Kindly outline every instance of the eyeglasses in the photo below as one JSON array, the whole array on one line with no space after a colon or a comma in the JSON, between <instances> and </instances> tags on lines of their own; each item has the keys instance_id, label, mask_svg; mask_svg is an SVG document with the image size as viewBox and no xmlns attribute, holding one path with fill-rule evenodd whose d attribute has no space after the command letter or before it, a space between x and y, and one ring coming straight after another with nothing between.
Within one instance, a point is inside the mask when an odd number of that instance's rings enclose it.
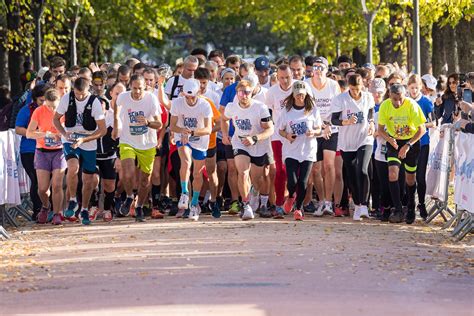
<instances>
[{"instance_id":1,"label":"eyeglasses","mask_svg":"<svg viewBox=\"0 0 474 316\"><path fill-rule=\"evenodd\" d=\"M251 94L253 92L250 90L242 90L238 91L238 94L241 96L247 96Z\"/></svg>"},{"instance_id":2,"label":"eyeglasses","mask_svg":"<svg viewBox=\"0 0 474 316\"><path fill-rule=\"evenodd\" d=\"M318 66L313 66L313 71L322 71L326 69L326 68L325 66L317 65Z\"/></svg>"}]
</instances>

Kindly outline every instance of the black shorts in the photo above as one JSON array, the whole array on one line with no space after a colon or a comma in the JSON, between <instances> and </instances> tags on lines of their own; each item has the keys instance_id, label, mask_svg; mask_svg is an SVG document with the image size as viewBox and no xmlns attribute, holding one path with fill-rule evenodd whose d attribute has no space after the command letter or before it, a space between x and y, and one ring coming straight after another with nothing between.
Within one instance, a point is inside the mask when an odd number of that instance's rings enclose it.
<instances>
[{"instance_id":1,"label":"black shorts","mask_svg":"<svg viewBox=\"0 0 474 316\"><path fill-rule=\"evenodd\" d=\"M169 153L169 132L165 133L161 147L156 149L156 152L155 157L167 157Z\"/></svg>"},{"instance_id":2,"label":"black shorts","mask_svg":"<svg viewBox=\"0 0 474 316\"><path fill-rule=\"evenodd\" d=\"M420 143L419 141L412 145L411 149L409 149L404 160L398 158L399 150L410 140L397 140L398 150L391 145L387 142L387 151L386 155L387 161L389 166L399 166L403 163L406 172L412 174L416 173L417 166L420 149Z\"/></svg>"},{"instance_id":3,"label":"black shorts","mask_svg":"<svg viewBox=\"0 0 474 316\"><path fill-rule=\"evenodd\" d=\"M234 152L234 157L240 155L244 155L250 157L250 161L252 165L253 164L259 167L264 167L262 166L270 165L269 157L267 153L262 156L258 157L254 157L250 155L247 151L240 149L235 149Z\"/></svg>"},{"instance_id":4,"label":"black shorts","mask_svg":"<svg viewBox=\"0 0 474 316\"><path fill-rule=\"evenodd\" d=\"M225 145L223 144L221 139L217 138L216 143L217 141L217 147L216 145L217 151L217 161L225 161L226 159L225 149Z\"/></svg>"},{"instance_id":5,"label":"black shorts","mask_svg":"<svg viewBox=\"0 0 474 316\"><path fill-rule=\"evenodd\" d=\"M232 146L233 145L224 145L225 155L226 160L234 159L234 152Z\"/></svg>"},{"instance_id":6,"label":"black shorts","mask_svg":"<svg viewBox=\"0 0 474 316\"><path fill-rule=\"evenodd\" d=\"M101 160L96 160L96 173L99 174L100 178L103 179L110 180L114 180L117 178L117 174L114 167L116 157L111 159Z\"/></svg>"},{"instance_id":7,"label":"black shorts","mask_svg":"<svg viewBox=\"0 0 474 316\"><path fill-rule=\"evenodd\" d=\"M214 158L212 157L216 156L217 150L217 146L211 149L207 149L207 154L206 158Z\"/></svg>"},{"instance_id":8,"label":"black shorts","mask_svg":"<svg viewBox=\"0 0 474 316\"><path fill-rule=\"evenodd\" d=\"M338 133L334 133L332 134L331 134L330 138L326 140L325 138L321 137L317 138L317 161L322 161L323 159L323 151L325 150L337 152L338 138Z\"/></svg>"}]
</instances>

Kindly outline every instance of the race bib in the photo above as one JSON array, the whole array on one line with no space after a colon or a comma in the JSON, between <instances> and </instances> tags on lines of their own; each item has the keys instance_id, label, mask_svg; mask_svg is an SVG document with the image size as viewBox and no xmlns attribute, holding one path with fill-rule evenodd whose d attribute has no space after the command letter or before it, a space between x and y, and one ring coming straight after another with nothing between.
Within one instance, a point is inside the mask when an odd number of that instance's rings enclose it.
<instances>
[{"instance_id":1,"label":"race bib","mask_svg":"<svg viewBox=\"0 0 474 316\"><path fill-rule=\"evenodd\" d=\"M387 146L386 144L382 144L381 147L381 154L384 155L387 153Z\"/></svg>"},{"instance_id":2,"label":"race bib","mask_svg":"<svg viewBox=\"0 0 474 316\"><path fill-rule=\"evenodd\" d=\"M196 142L200 140L200 136L190 136L188 140L190 142Z\"/></svg>"},{"instance_id":3,"label":"race bib","mask_svg":"<svg viewBox=\"0 0 474 316\"><path fill-rule=\"evenodd\" d=\"M129 126L130 134L133 136L137 136L145 134L148 132L148 127L145 125L140 125L137 123L131 123Z\"/></svg>"},{"instance_id":4,"label":"race bib","mask_svg":"<svg viewBox=\"0 0 474 316\"><path fill-rule=\"evenodd\" d=\"M45 144L45 147L56 147L61 146L61 142L60 141L56 141L54 137L45 136L44 140Z\"/></svg>"},{"instance_id":5,"label":"race bib","mask_svg":"<svg viewBox=\"0 0 474 316\"><path fill-rule=\"evenodd\" d=\"M73 132L75 133L72 133L70 137L71 139L71 140L75 141L79 139L80 138L84 138L88 136L89 136L89 134L77 132Z\"/></svg>"}]
</instances>

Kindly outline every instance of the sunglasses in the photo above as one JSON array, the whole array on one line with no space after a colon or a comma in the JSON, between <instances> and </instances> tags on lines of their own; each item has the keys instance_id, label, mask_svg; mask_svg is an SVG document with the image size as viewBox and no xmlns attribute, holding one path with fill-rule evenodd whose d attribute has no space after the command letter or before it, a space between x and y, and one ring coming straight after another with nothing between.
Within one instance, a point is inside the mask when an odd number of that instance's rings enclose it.
<instances>
[{"instance_id":1,"label":"sunglasses","mask_svg":"<svg viewBox=\"0 0 474 316\"><path fill-rule=\"evenodd\" d=\"M239 91L238 92L239 96L247 96L251 94L253 92L250 90L241 90Z\"/></svg>"},{"instance_id":2,"label":"sunglasses","mask_svg":"<svg viewBox=\"0 0 474 316\"><path fill-rule=\"evenodd\" d=\"M318 66L313 66L313 71L322 71L326 69L326 68L325 66L317 65Z\"/></svg>"}]
</instances>

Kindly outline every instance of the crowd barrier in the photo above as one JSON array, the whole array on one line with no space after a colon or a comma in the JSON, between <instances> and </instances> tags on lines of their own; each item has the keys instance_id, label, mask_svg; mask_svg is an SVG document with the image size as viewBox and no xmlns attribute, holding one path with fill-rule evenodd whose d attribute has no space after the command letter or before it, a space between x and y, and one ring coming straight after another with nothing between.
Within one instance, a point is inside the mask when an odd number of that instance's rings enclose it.
<instances>
[{"instance_id":1,"label":"crowd barrier","mask_svg":"<svg viewBox=\"0 0 474 316\"><path fill-rule=\"evenodd\" d=\"M445 229L455 226L452 232L452 236L460 240L473 230L474 206L474 149L472 145L474 142L474 135L455 131L451 124L445 124L438 128L432 129L430 132L431 141L427 172L427 193L434 201L434 206L430 209L427 221L428 223L438 216L441 216L447 223L442 227ZM454 173L454 202L457 210L453 210L448 206L449 188L453 171Z\"/></svg>"},{"instance_id":2,"label":"crowd barrier","mask_svg":"<svg viewBox=\"0 0 474 316\"><path fill-rule=\"evenodd\" d=\"M427 170L427 193L434 202L429 211L427 224L440 215L446 222L444 228L455 227L451 234L460 240L474 228L474 135L454 131L452 125L446 124L441 127L430 129L430 151ZM21 163L19 151L20 138L13 129L0 132L0 215L2 219L0 230L0 237L8 238L8 234L3 228L7 220L12 226L18 226L15 217L20 214L28 219L29 215L26 211L29 206L27 200L30 184L29 179ZM454 181L454 201L456 205L456 210L452 210L448 205L450 175L453 170L455 172Z\"/></svg>"}]
</instances>

